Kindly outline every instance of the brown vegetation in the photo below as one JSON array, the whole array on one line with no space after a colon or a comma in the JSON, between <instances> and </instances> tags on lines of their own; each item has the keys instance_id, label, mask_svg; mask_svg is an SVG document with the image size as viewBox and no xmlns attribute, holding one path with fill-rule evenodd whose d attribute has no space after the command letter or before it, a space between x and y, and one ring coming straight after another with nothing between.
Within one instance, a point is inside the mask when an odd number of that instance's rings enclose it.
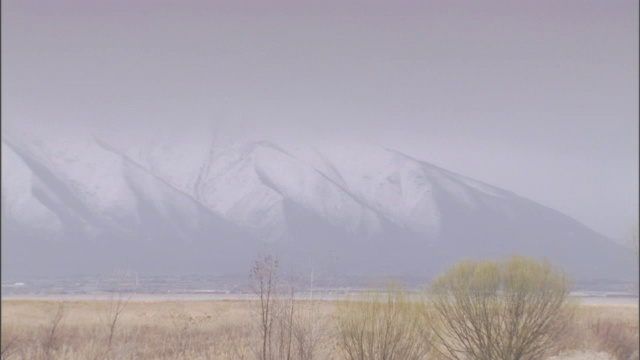
<instances>
[{"instance_id":1,"label":"brown vegetation","mask_svg":"<svg viewBox=\"0 0 640 360\"><path fill-rule=\"evenodd\" d=\"M614 359L621 360L637 360L639 348L638 327L638 305L583 305L577 308L576 320L571 323L567 330L562 336L562 346L565 351L574 350L584 350L607 353Z\"/></svg>"},{"instance_id":2,"label":"brown vegetation","mask_svg":"<svg viewBox=\"0 0 640 360\"><path fill-rule=\"evenodd\" d=\"M351 360L416 360L427 359L430 351L428 339L429 334L428 319L424 318L421 303L410 299L405 289L399 285L392 283L383 291L368 291L349 301L342 301L337 304L336 319L336 340L345 358Z\"/></svg>"},{"instance_id":3,"label":"brown vegetation","mask_svg":"<svg viewBox=\"0 0 640 360\"><path fill-rule=\"evenodd\" d=\"M271 255L266 254L259 257L250 271L251 289L257 300L252 309L253 328L258 338L253 350L256 358L260 360L290 360L294 359L307 360L324 359L323 343L327 338L327 322L322 320L321 315L318 310L318 303L312 299L302 302L295 300L297 279L294 274L286 281L282 281L278 272L279 264L277 258Z\"/></svg>"},{"instance_id":4,"label":"brown vegetation","mask_svg":"<svg viewBox=\"0 0 640 360\"><path fill-rule=\"evenodd\" d=\"M117 280L110 296L104 300L82 301L2 300L2 332L0 358L5 359L136 359L307 360L321 359L374 360L470 359L507 360L543 359L553 355L584 352L599 353L618 359L638 359L638 306L578 306L567 302L569 284L565 276L547 263L516 256L505 263L489 262L462 262L444 273L423 294L410 294L400 284L392 283L384 289L371 290L349 298L335 301L314 300L312 289L306 294L297 291L300 282L293 276L285 282L280 277L277 258L263 254L249 272L254 300L164 301L136 301L124 286L128 279Z\"/></svg>"},{"instance_id":5,"label":"brown vegetation","mask_svg":"<svg viewBox=\"0 0 640 360\"><path fill-rule=\"evenodd\" d=\"M204 301L138 301L134 299L120 315L117 328L109 347L109 334L101 317L110 304L103 300L66 301L64 318L55 329L56 348L50 348L51 319L59 305L58 301L2 300L2 333L3 359L223 359L256 359L253 351L257 338L253 328L250 309L257 306L257 302L224 300ZM333 310L334 303L317 303L317 316L319 322L328 317ZM300 304L299 308L308 308L308 304Z\"/></svg>"},{"instance_id":6,"label":"brown vegetation","mask_svg":"<svg viewBox=\"0 0 640 360\"><path fill-rule=\"evenodd\" d=\"M60 301L2 300L2 359L234 359L257 359L252 351L258 342L251 318L252 308L258 306L257 302L236 300L186 301L138 301L134 298L122 313L113 340L112 349L108 351L108 335L99 314L109 305L104 301L95 300L73 301L67 300L64 307L64 315L54 331L54 347L49 347L54 316L60 307ZM564 350L580 350L601 351L614 355L616 359L628 359L627 355L632 349L637 359L638 343L638 305L580 305L575 320L562 336ZM296 300L296 307L299 311L300 325L309 326L311 322L322 335L315 337L317 341L315 352L317 359L349 359L339 345L338 306L359 306L344 302ZM293 359L309 359L302 355L294 354ZM313 305L313 314L307 312Z\"/></svg>"}]
</instances>

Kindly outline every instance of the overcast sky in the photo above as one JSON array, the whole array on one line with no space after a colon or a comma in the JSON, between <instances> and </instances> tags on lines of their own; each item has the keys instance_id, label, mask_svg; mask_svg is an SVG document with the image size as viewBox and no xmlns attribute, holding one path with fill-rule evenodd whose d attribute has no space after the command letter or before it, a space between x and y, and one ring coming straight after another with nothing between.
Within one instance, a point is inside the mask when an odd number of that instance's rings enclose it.
<instances>
[{"instance_id":1,"label":"overcast sky","mask_svg":"<svg viewBox=\"0 0 640 360\"><path fill-rule=\"evenodd\" d=\"M346 136L391 147L450 170L514 192L572 216L598 232L621 239L638 220L638 2L634 0L438 1L234 1L2 0L2 120L27 127L43 122L127 128L179 126L210 121L268 137L296 138Z\"/></svg>"}]
</instances>

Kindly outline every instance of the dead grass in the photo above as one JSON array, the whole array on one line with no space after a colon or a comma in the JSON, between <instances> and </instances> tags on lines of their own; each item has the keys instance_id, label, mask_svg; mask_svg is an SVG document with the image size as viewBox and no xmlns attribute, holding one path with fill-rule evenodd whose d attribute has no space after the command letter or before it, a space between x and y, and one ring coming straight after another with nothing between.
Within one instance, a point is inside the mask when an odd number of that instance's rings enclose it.
<instances>
[{"instance_id":1,"label":"dead grass","mask_svg":"<svg viewBox=\"0 0 640 360\"><path fill-rule=\"evenodd\" d=\"M70 301L66 303L64 316L55 331L56 345L49 345L51 319L58 307L59 301L2 300L2 335L3 359L254 359L251 345L255 340L250 316L252 301L132 301L123 312L116 327L112 347L108 347L109 325L102 320L108 307L107 301ZM334 305L328 302L320 304L319 317L329 317Z\"/></svg>"},{"instance_id":2,"label":"dead grass","mask_svg":"<svg viewBox=\"0 0 640 360\"><path fill-rule=\"evenodd\" d=\"M256 355L252 350L256 340L251 315L252 301L238 300L184 301L132 301L122 313L116 328L111 349L107 345L109 330L103 319L108 307L107 301L89 300L66 302L63 315L51 336L52 325L59 307L60 301L12 300L2 300L2 359L182 359L255 359ZM638 305L579 305L577 318L564 338L563 351L578 351L606 352L618 359L638 359ZM344 359L335 344L335 318L336 302L318 301L314 307L313 324L329 324L317 359ZM304 309L309 305L301 300L298 308Z\"/></svg>"},{"instance_id":3,"label":"dead grass","mask_svg":"<svg viewBox=\"0 0 640 360\"><path fill-rule=\"evenodd\" d=\"M563 350L568 351L584 350L605 353L618 360L638 359L638 333L638 305L580 305L576 319L569 328L563 343Z\"/></svg>"}]
</instances>

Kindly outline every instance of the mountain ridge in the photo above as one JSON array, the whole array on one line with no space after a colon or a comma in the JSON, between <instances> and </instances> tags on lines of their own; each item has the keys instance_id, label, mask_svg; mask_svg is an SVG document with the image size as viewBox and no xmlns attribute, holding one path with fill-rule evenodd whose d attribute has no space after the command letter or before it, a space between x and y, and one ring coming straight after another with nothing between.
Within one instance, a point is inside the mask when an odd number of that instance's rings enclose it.
<instances>
[{"instance_id":1,"label":"mountain ridge","mask_svg":"<svg viewBox=\"0 0 640 360\"><path fill-rule=\"evenodd\" d=\"M273 244L286 258L297 259L312 249L322 256L342 256L343 264L338 268L346 273L371 273L383 261L389 273L413 273L427 275L463 257L494 257L516 252L550 258L579 278L591 279L600 276L617 279L631 276L630 267L624 265L625 253L621 247L568 216L510 192L464 176L388 148L360 144L284 146L265 141L219 146L215 143L175 142L171 144L147 144L118 149L96 135L84 143L41 143L36 150L29 141L21 141L2 136L2 143L12 149L29 169L32 185L30 202L39 201L34 180L47 173L40 186L59 200L60 213L66 211L79 217L96 216L85 232L71 236L74 240L61 241L63 247L87 241L107 246L112 242L124 247L112 250L138 254L128 259L129 266L137 267L136 258L150 269L168 261L167 256L181 257L184 266L205 271L240 271L240 266L247 266L264 243ZM48 235L21 235L20 229L6 234L3 230L3 243L11 248L24 248L11 261L10 271L29 272L29 258ZM3 213L3 223L11 223L12 229L38 228L23 210L24 219L17 222ZM225 266L208 263L206 253L194 254L181 243L211 251ZM3 207L13 205L12 189L3 186ZM67 237L70 230L64 224L57 234L59 240ZM169 250L163 255L155 250L157 243ZM103 171L106 176L88 175L92 171ZM190 266L189 255L201 259ZM48 205L54 217L61 218ZM101 169L101 163L111 164Z\"/></svg>"}]
</instances>

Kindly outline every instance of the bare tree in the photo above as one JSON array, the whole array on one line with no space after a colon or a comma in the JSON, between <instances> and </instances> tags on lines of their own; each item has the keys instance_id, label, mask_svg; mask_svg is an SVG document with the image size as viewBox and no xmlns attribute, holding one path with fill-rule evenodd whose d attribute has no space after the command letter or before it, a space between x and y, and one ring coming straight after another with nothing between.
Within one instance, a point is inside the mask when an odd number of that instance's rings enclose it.
<instances>
[{"instance_id":1,"label":"bare tree","mask_svg":"<svg viewBox=\"0 0 640 360\"><path fill-rule=\"evenodd\" d=\"M314 280L315 276L314 259L314 250L310 249L309 254L310 256L309 261L308 288L306 291L306 296L302 296L301 299L307 298L298 303L293 325L293 335L294 341L295 359L304 360L310 360L329 357L329 353L333 347L328 343L333 328L330 317L326 314L322 313L320 301L314 297ZM302 275L294 280L301 285L307 282Z\"/></svg>"},{"instance_id":2,"label":"bare tree","mask_svg":"<svg viewBox=\"0 0 640 360\"><path fill-rule=\"evenodd\" d=\"M328 317L322 314L320 306L320 302L312 297L310 298L301 302L296 309L296 314L293 326L293 331L295 355L294 358L301 360L312 360L327 357L320 353L323 351L327 352L328 345L325 341L329 341L330 333L332 328Z\"/></svg>"},{"instance_id":3,"label":"bare tree","mask_svg":"<svg viewBox=\"0 0 640 360\"><path fill-rule=\"evenodd\" d=\"M49 326L47 330L47 337L44 346L48 354L57 348L58 337L59 329L67 308L67 301L63 300L57 303L56 310L53 314L53 316L50 320Z\"/></svg>"},{"instance_id":4,"label":"bare tree","mask_svg":"<svg viewBox=\"0 0 640 360\"><path fill-rule=\"evenodd\" d=\"M564 329L573 315L573 308L566 300L571 285L564 273L553 268L548 261L538 261L520 256L513 256L505 264L493 261L481 262L465 261L453 267L434 281L429 290L430 307L433 317L434 346L445 359L512 360L538 359L556 346Z\"/></svg>"},{"instance_id":5,"label":"bare tree","mask_svg":"<svg viewBox=\"0 0 640 360\"><path fill-rule=\"evenodd\" d=\"M280 324L281 324L281 335L284 341L282 341L284 347L281 353L286 355L284 359L291 359L293 355L292 351L293 349L293 334L294 318L296 314L295 297L296 292L294 275L292 273L289 283L284 287L285 297L282 308Z\"/></svg>"},{"instance_id":6,"label":"bare tree","mask_svg":"<svg viewBox=\"0 0 640 360\"><path fill-rule=\"evenodd\" d=\"M113 343L114 336L116 332L118 320L120 319L121 315L133 297L133 292L131 288L132 275L129 271L115 270L111 279L112 287L110 290L103 318L107 328L107 351L110 351Z\"/></svg>"},{"instance_id":7,"label":"bare tree","mask_svg":"<svg viewBox=\"0 0 640 360\"><path fill-rule=\"evenodd\" d=\"M272 356L272 340L276 316L275 311L274 299L278 282L277 273L279 263L277 258L269 254L262 254L256 261L250 272L250 280L253 293L258 296L259 306L259 320L258 324L261 343L260 360L271 360Z\"/></svg>"},{"instance_id":8,"label":"bare tree","mask_svg":"<svg viewBox=\"0 0 640 360\"><path fill-rule=\"evenodd\" d=\"M273 255L264 252L256 261L250 272L251 289L258 299L258 307L256 316L258 332L260 340L260 346L256 356L261 360L284 360L293 359L299 351L296 347L300 344L295 340L301 338L300 329L296 327L298 315L295 298L296 292L296 276L292 274L288 282L282 282L279 273L279 260Z\"/></svg>"}]
</instances>

